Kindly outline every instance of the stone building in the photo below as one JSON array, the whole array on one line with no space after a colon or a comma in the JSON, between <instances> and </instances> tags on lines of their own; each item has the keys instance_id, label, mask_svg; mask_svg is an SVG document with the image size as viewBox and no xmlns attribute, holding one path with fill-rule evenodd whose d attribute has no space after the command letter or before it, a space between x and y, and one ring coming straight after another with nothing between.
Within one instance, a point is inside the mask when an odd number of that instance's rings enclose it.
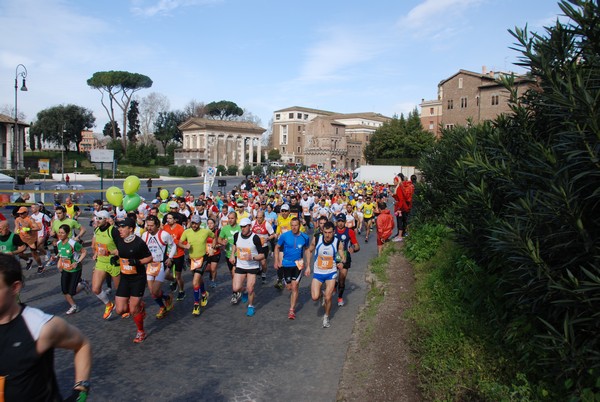
<instances>
[{"instance_id":1,"label":"stone building","mask_svg":"<svg viewBox=\"0 0 600 402\"><path fill-rule=\"evenodd\" d=\"M25 139L28 138L28 130L30 126L21 122L18 122L18 128L20 141L20 145L18 150L15 149L14 124L15 118L4 114L0 114L0 144L1 152L0 165L2 169L15 169L14 161L15 151L18 151L18 165L19 169L22 169L24 165L24 159Z\"/></svg>"},{"instance_id":2,"label":"stone building","mask_svg":"<svg viewBox=\"0 0 600 402\"><path fill-rule=\"evenodd\" d=\"M270 147L279 150L284 163L302 163L306 165L319 164L330 167L334 164L337 168L354 168L366 163L363 151L375 130L391 118L372 112L345 114L297 106L278 110L274 112L272 133ZM320 150L314 145L321 142L336 146L325 151ZM316 118L321 118L317 124L311 124ZM318 159L326 155L331 155L329 159ZM338 138L343 130L344 140ZM316 141L309 143L309 139ZM325 137L330 140L324 141Z\"/></svg>"},{"instance_id":3,"label":"stone building","mask_svg":"<svg viewBox=\"0 0 600 402\"><path fill-rule=\"evenodd\" d=\"M175 165L195 165L201 173L206 167L211 166L215 167L219 165L227 166L236 165L241 169L247 164L253 165L261 163L261 136L267 130L250 122L231 121L200 118L190 118L179 126L183 134L183 147L175 151Z\"/></svg>"},{"instance_id":4,"label":"stone building","mask_svg":"<svg viewBox=\"0 0 600 402\"><path fill-rule=\"evenodd\" d=\"M483 66L481 74L462 69L451 76L441 81L438 85L438 99L421 102L421 121L424 128L439 136L440 127L447 128L467 125L469 120L476 124L488 120L492 120L503 113L510 113L510 108L508 103L510 94L497 80L504 75L513 75L518 94L521 95L531 88L535 86L535 81L525 76L511 73L487 71Z\"/></svg>"}]
</instances>

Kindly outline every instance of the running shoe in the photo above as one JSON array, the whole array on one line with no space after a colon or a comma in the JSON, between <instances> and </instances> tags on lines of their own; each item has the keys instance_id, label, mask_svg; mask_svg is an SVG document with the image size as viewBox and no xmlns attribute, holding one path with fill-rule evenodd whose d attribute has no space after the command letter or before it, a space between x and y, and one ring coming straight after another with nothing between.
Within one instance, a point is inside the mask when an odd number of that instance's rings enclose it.
<instances>
[{"instance_id":1,"label":"running shoe","mask_svg":"<svg viewBox=\"0 0 600 402\"><path fill-rule=\"evenodd\" d=\"M141 343L146 339L146 335L145 331L137 331L136 337L133 340L134 343Z\"/></svg>"},{"instance_id":2,"label":"running shoe","mask_svg":"<svg viewBox=\"0 0 600 402\"><path fill-rule=\"evenodd\" d=\"M172 295L169 295L167 299L164 302L166 309L167 312L171 311L173 309L174 305L174 300Z\"/></svg>"},{"instance_id":3,"label":"running shoe","mask_svg":"<svg viewBox=\"0 0 600 402\"><path fill-rule=\"evenodd\" d=\"M368 243L368 235L365 239L365 243Z\"/></svg>"},{"instance_id":4,"label":"running shoe","mask_svg":"<svg viewBox=\"0 0 600 402\"><path fill-rule=\"evenodd\" d=\"M167 312L166 307L160 307L160 308L157 314L156 315L156 319L162 319L166 316Z\"/></svg>"},{"instance_id":5,"label":"running shoe","mask_svg":"<svg viewBox=\"0 0 600 402\"><path fill-rule=\"evenodd\" d=\"M49 260L45 265L46 268L48 268L56 266L56 261L54 260Z\"/></svg>"},{"instance_id":6,"label":"running shoe","mask_svg":"<svg viewBox=\"0 0 600 402\"><path fill-rule=\"evenodd\" d=\"M235 305L238 304L242 296L241 297L241 292L234 292L231 299L231 304Z\"/></svg>"},{"instance_id":7,"label":"running shoe","mask_svg":"<svg viewBox=\"0 0 600 402\"><path fill-rule=\"evenodd\" d=\"M131 316L129 312L124 312L126 313L121 314L121 318L123 319L127 319L131 317L129 316Z\"/></svg>"},{"instance_id":8,"label":"running shoe","mask_svg":"<svg viewBox=\"0 0 600 402\"><path fill-rule=\"evenodd\" d=\"M217 287L217 282L215 281L210 281L209 287L214 289L215 288Z\"/></svg>"},{"instance_id":9,"label":"running shoe","mask_svg":"<svg viewBox=\"0 0 600 402\"><path fill-rule=\"evenodd\" d=\"M180 291L177 296L177 300L180 301L184 300L186 295L184 291Z\"/></svg>"},{"instance_id":10,"label":"running shoe","mask_svg":"<svg viewBox=\"0 0 600 402\"><path fill-rule=\"evenodd\" d=\"M109 303L107 303L105 307L105 311L103 317L103 319L108 320L112 315L112 313L115 307L114 303L109 301Z\"/></svg>"},{"instance_id":11,"label":"running shoe","mask_svg":"<svg viewBox=\"0 0 600 402\"><path fill-rule=\"evenodd\" d=\"M67 315L71 315L76 313L80 310L79 309L77 305L71 305L71 306L67 312L66 313Z\"/></svg>"},{"instance_id":12,"label":"running shoe","mask_svg":"<svg viewBox=\"0 0 600 402\"><path fill-rule=\"evenodd\" d=\"M396 237L391 241L396 242L401 242L403 241L403 237L399 236L397 237Z\"/></svg>"},{"instance_id":13,"label":"running shoe","mask_svg":"<svg viewBox=\"0 0 600 402\"><path fill-rule=\"evenodd\" d=\"M255 314L255 307L253 306L248 306L246 315L249 317L253 317Z\"/></svg>"},{"instance_id":14,"label":"running shoe","mask_svg":"<svg viewBox=\"0 0 600 402\"><path fill-rule=\"evenodd\" d=\"M283 285L282 281L278 279L274 286L277 289L282 290L284 286Z\"/></svg>"},{"instance_id":15,"label":"running shoe","mask_svg":"<svg viewBox=\"0 0 600 402\"><path fill-rule=\"evenodd\" d=\"M29 258L26 264L25 270L30 270L32 266L33 262L33 259L31 258ZM38 273L42 273L40 272L38 271Z\"/></svg>"},{"instance_id":16,"label":"running shoe","mask_svg":"<svg viewBox=\"0 0 600 402\"><path fill-rule=\"evenodd\" d=\"M37 268L37 273L40 274L44 272L44 267L43 265L39 265Z\"/></svg>"},{"instance_id":17,"label":"running shoe","mask_svg":"<svg viewBox=\"0 0 600 402\"><path fill-rule=\"evenodd\" d=\"M207 291L202 295L201 300L201 302L200 303L202 307L205 307L208 303L209 292Z\"/></svg>"},{"instance_id":18,"label":"running shoe","mask_svg":"<svg viewBox=\"0 0 600 402\"><path fill-rule=\"evenodd\" d=\"M295 312L293 309L290 309L288 313L288 319L293 320L295 320L296 317Z\"/></svg>"},{"instance_id":19,"label":"running shoe","mask_svg":"<svg viewBox=\"0 0 600 402\"><path fill-rule=\"evenodd\" d=\"M245 292L243 294L242 292L241 300L243 304L244 302L244 304L248 302L248 294L249 293Z\"/></svg>"},{"instance_id":20,"label":"running shoe","mask_svg":"<svg viewBox=\"0 0 600 402\"><path fill-rule=\"evenodd\" d=\"M338 297L338 306L340 306L340 307L345 305L345 303L342 297Z\"/></svg>"},{"instance_id":21,"label":"running shoe","mask_svg":"<svg viewBox=\"0 0 600 402\"><path fill-rule=\"evenodd\" d=\"M324 315L323 320L323 328L328 328L330 327L330 323L329 318L327 315Z\"/></svg>"},{"instance_id":22,"label":"running shoe","mask_svg":"<svg viewBox=\"0 0 600 402\"><path fill-rule=\"evenodd\" d=\"M199 316L200 314L200 305L198 304L194 304L192 314L195 316Z\"/></svg>"},{"instance_id":23,"label":"running shoe","mask_svg":"<svg viewBox=\"0 0 600 402\"><path fill-rule=\"evenodd\" d=\"M170 286L170 288L171 292L175 292L177 289L177 283L178 282L175 281L171 282L169 286Z\"/></svg>"}]
</instances>

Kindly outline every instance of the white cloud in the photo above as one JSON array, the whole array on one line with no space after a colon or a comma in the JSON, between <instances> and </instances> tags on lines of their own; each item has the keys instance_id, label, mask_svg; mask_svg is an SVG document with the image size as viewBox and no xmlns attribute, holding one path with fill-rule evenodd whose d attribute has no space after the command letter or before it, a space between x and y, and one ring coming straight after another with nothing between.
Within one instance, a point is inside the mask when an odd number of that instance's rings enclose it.
<instances>
[{"instance_id":1,"label":"white cloud","mask_svg":"<svg viewBox=\"0 0 600 402\"><path fill-rule=\"evenodd\" d=\"M220 3L224 0L160 0L156 1L136 0L132 0L132 5L131 10L133 14L148 17L152 17L161 14L167 14L176 9L184 7L208 5L213 4Z\"/></svg>"},{"instance_id":2,"label":"white cloud","mask_svg":"<svg viewBox=\"0 0 600 402\"><path fill-rule=\"evenodd\" d=\"M418 31L414 34L421 34L428 32L436 31L453 22L457 22L455 17L459 17L471 7L483 2L485 0L426 0L412 9L398 21L398 26L403 30Z\"/></svg>"},{"instance_id":3,"label":"white cloud","mask_svg":"<svg viewBox=\"0 0 600 402\"><path fill-rule=\"evenodd\" d=\"M360 32L343 28L335 28L324 31L324 38L307 50L307 58L301 69L300 81L307 82L315 82L343 80L349 78L343 74L345 70L371 60L381 53L386 46L379 34L373 34L366 31Z\"/></svg>"}]
</instances>

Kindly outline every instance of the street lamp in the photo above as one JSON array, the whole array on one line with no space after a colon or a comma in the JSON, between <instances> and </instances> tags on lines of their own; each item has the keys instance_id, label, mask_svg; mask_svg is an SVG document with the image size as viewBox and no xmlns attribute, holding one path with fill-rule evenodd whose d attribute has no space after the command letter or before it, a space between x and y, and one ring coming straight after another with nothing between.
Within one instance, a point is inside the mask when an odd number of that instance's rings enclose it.
<instances>
[{"instance_id":1,"label":"street lamp","mask_svg":"<svg viewBox=\"0 0 600 402\"><path fill-rule=\"evenodd\" d=\"M18 64L15 71L15 109L14 130L13 134L14 140L14 161L13 161L15 170L14 175L14 185L16 189L18 179L19 156L20 144L20 138L18 126L18 109L17 111L18 103L18 77L21 76L22 78L22 85L20 89L22 91L27 91L26 83L27 71L26 67L22 64ZM21 66L23 71L19 72L19 67Z\"/></svg>"},{"instance_id":2,"label":"street lamp","mask_svg":"<svg viewBox=\"0 0 600 402\"><path fill-rule=\"evenodd\" d=\"M61 166L62 182L64 182L64 134L66 131L65 125L63 122L63 128L61 134Z\"/></svg>"}]
</instances>

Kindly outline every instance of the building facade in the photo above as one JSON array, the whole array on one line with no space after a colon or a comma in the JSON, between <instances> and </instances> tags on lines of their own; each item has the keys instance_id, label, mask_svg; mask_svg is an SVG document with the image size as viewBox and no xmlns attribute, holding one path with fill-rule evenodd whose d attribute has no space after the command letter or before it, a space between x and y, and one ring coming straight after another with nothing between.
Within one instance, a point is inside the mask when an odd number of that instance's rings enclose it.
<instances>
[{"instance_id":1,"label":"building facade","mask_svg":"<svg viewBox=\"0 0 600 402\"><path fill-rule=\"evenodd\" d=\"M216 120L201 118L190 118L179 126L183 134L183 147L175 151L175 165L193 165L197 167L199 172L204 171L209 166L215 167L219 165L227 166L236 165L241 169L247 164L253 165L261 163L261 141L262 135L266 130L253 123L247 122Z\"/></svg>"},{"instance_id":2,"label":"building facade","mask_svg":"<svg viewBox=\"0 0 600 402\"><path fill-rule=\"evenodd\" d=\"M465 126L471 122L475 124L488 120L492 120L501 114L511 112L509 104L510 92L497 80L504 75L513 75L518 95L522 95L529 89L535 87L535 81L525 76L509 73L488 71L484 66L481 73L477 73L462 69L448 78L441 81L438 85L438 99L427 101L423 100L421 104L421 121L424 128L428 129L438 136L441 128L451 128L455 126Z\"/></svg>"},{"instance_id":3,"label":"building facade","mask_svg":"<svg viewBox=\"0 0 600 402\"><path fill-rule=\"evenodd\" d=\"M89 152L93 149L99 148L99 141L91 130L84 130L81 132L82 140L79 145L79 152Z\"/></svg>"},{"instance_id":4,"label":"building facade","mask_svg":"<svg viewBox=\"0 0 600 402\"><path fill-rule=\"evenodd\" d=\"M345 114L297 106L278 110L274 111L271 141L269 145L273 149L278 149L283 163L301 163L307 165L322 164L331 168L332 164L338 168L354 168L366 163L363 151L375 130L391 118L373 112ZM334 148L329 147L324 150L318 148L315 144L331 144ZM343 140L339 137L343 131ZM318 119L317 124L310 124ZM322 159L328 155L332 158Z\"/></svg>"},{"instance_id":5,"label":"building facade","mask_svg":"<svg viewBox=\"0 0 600 402\"><path fill-rule=\"evenodd\" d=\"M1 152L0 165L2 169L14 169L15 167L14 163L15 151L17 152L18 164L18 169L23 169L24 165L24 160L25 140L28 136L28 130L30 125L18 122L18 132L20 140L18 150L15 146L15 138L14 134L15 120L14 118L0 113L0 144Z\"/></svg>"}]
</instances>

